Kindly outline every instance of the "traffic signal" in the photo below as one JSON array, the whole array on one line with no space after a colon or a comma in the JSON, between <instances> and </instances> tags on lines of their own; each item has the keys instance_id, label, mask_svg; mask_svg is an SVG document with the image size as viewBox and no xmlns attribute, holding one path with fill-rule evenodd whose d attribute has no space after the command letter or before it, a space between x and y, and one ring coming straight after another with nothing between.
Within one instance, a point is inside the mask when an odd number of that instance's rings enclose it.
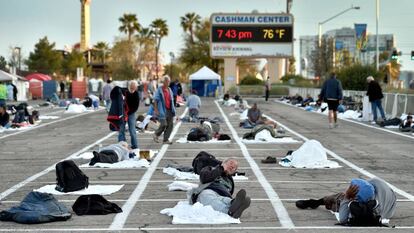
<instances>
[{"instance_id":1,"label":"traffic signal","mask_svg":"<svg viewBox=\"0 0 414 233\"><path fill-rule=\"evenodd\" d=\"M398 58L398 54L397 50L393 50L391 57L392 60L397 60Z\"/></svg>"},{"instance_id":2,"label":"traffic signal","mask_svg":"<svg viewBox=\"0 0 414 233\"><path fill-rule=\"evenodd\" d=\"M414 51L411 51L411 60L414 60Z\"/></svg>"}]
</instances>

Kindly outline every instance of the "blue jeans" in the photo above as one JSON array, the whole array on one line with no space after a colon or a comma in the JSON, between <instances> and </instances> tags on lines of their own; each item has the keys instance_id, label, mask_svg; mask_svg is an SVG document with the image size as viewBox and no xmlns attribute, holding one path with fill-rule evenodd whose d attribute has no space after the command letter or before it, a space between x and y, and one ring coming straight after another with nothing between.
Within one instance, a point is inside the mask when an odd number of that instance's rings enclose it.
<instances>
[{"instance_id":1,"label":"blue jeans","mask_svg":"<svg viewBox=\"0 0 414 233\"><path fill-rule=\"evenodd\" d=\"M3 126L0 125L0 127L3 127L5 129L9 129L11 127L11 123L9 122Z\"/></svg>"},{"instance_id":2,"label":"blue jeans","mask_svg":"<svg viewBox=\"0 0 414 233\"><path fill-rule=\"evenodd\" d=\"M232 199L228 197L222 196L221 196L214 191L209 189L204 189L198 196L197 201L204 205L209 205L215 210L223 213L228 214L229 208L231 204Z\"/></svg>"},{"instance_id":3,"label":"blue jeans","mask_svg":"<svg viewBox=\"0 0 414 233\"><path fill-rule=\"evenodd\" d=\"M6 100L4 99L0 99L0 106L6 106Z\"/></svg>"},{"instance_id":4,"label":"blue jeans","mask_svg":"<svg viewBox=\"0 0 414 233\"><path fill-rule=\"evenodd\" d=\"M110 99L108 100L104 100L105 105L107 113L108 112L110 111L111 104L111 100Z\"/></svg>"},{"instance_id":5,"label":"blue jeans","mask_svg":"<svg viewBox=\"0 0 414 233\"><path fill-rule=\"evenodd\" d=\"M377 121L377 108L379 109L382 119L385 120L385 116L383 108L382 109L381 99L377 99L379 100L375 100L371 102L371 104L373 116L374 121Z\"/></svg>"},{"instance_id":6,"label":"blue jeans","mask_svg":"<svg viewBox=\"0 0 414 233\"><path fill-rule=\"evenodd\" d=\"M138 148L137 138L136 129L135 124L136 126L136 120L135 113L131 113L133 114L128 115L128 127L131 138L131 148L134 149ZM118 137L118 141L126 141L125 134L126 122L123 122L120 127L120 129Z\"/></svg>"}]
</instances>

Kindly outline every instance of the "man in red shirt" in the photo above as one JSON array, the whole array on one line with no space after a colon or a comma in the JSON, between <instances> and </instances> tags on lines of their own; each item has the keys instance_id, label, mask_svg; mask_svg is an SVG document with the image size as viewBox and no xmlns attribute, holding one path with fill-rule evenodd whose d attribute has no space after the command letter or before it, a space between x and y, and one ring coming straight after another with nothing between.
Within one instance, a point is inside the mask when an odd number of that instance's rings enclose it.
<instances>
[{"instance_id":1,"label":"man in red shirt","mask_svg":"<svg viewBox=\"0 0 414 233\"><path fill-rule=\"evenodd\" d=\"M163 141L164 144L173 144L169 139L173 128L173 119L176 115L175 108L173 101L173 95L171 89L169 88L170 80L170 76L163 76L163 85L158 88L154 96L154 111L155 117L157 117L160 122L160 126L156 131L153 136L153 140L158 143L159 141L158 137L164 132Z\"/></svg>"}]
</instances>

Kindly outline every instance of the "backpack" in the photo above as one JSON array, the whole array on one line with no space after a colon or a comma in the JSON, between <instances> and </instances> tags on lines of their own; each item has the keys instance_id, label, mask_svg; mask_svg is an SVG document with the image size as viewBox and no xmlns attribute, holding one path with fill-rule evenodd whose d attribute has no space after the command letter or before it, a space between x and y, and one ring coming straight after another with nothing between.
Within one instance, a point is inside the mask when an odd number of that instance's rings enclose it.
<instances>
[{"instance_id":1,"label":"backpack","mask_svg":"<svg viewBox=\"0 0 414 233\"><path fill-rule=\"evenodd\" d=\"M83 195L78 198L75 202L72 207L73 211L78 215L104 215L112 213L118 213L122 212L122 210L117 204L107 201L103 196L96 194L92 194L94 195Z\"/></svg>"},{"instance_id":2,"label":"backpack","mask_svg":"<svg viewBox=\"0 0 414 233\"><path fill-rule=\"evenodd\" d=\"M352 201L349 206L350 210L351 217L348 220L348 225L353 226L380 226L382 225L381 220L381 216L377 215L374 210L377 204L376 200L371 200L366 203L364 203L356 201Z\"/></svg>"},{"instance_id":3,"label":"backpack","mask_svg":"<svg viewBox=\"0 0 414 233\"><path fill-rule=\"evenodd\" d=\"M199 174L204 167L209 166L213 166L213 167L218 165L222 162L218 160L212 155L207 152L203 151L202 151L197 154L197 156L193 159L192 164L192 166L194 170L194 173Z\"/></svg>"},{"instance_id":4,"label":"backpack","mask_svg":"<svg viewBox=\"0 0 414 233\"><path fill-rule=\"evenodd\" d=\"M89 184L88 178L79 168L72 160L66 160L56 164L56 168L57 184L55 188L57 191L64 192L71 192L81 190L87 188Z\"/></svg>"},{"instance_id":5,"label":"backpack","mask_svg":"<svg viewBox=\"0 0 414 233\"><path fill-rule=\"evenodd\" d=\"M231 140L231 137L229 135L225 134L220 134L218 138L219 141L230 140Z\"/></svg>"}]
</instances>

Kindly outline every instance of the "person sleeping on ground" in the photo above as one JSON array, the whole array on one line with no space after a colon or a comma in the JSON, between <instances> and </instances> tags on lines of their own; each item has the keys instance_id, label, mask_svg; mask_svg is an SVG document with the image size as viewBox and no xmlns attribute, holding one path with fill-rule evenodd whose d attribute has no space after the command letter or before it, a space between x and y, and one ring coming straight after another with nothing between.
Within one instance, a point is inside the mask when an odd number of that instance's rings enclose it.
<instances>
[{"instance_id":1,"label":"person sleeping on ground","mask_svg":"<svg viewBox=\"0 0 414 233\"><path fill-rule=\"evenodd\" d=\"M325 205L326 209L339 213L339 223L343 225L358 226L379 226L383 223L382 219L388 219L392 218L395 212L396 204L396 196L393 190L383 181L377 178L374 178L369 180L357 179L352 179L350 185L346 191L324 197L317 200L313 199L305 200L300 200L296 202L296 206L301 209L305 209L310 208L315 209L321 205Z\"/></svg>"},{"instance_id":2,"label":"person sleeping on ground","mask_svg":"<svg viewBox=\"0 0 414 233\"><path fill-rule=\"evenodd\" d=\"M121 141L121 142L107 146L102 148L97 152L98 151L93 151L93 157L88 165L92 166L96 164L97 163L114 163L133 158L136 156L134 152L130 149L126 141Z\"/></svg>"},{"instance_id":3,"label":"person sleeping on ground","mask_svg":"<svg viewBox=\"0 0 414 233\"><path fill-rule=\"evenodd\" d=\"M157 119L154 115L154 111L152 103L149 108L149 109L145 115L139 115L137 118L137 122L136 127L139 131L144 132L145 130L154 131L158 129L159 125L159 123Z\"/></svg>"},{"instance_id":4,"label":"person sleeping on ground","mask_svg":"<svg viewBox=\"0 0 414 233\"><path fill-rule=\"evenodd\" d=\"M202 168L200 172L200 184L198 188L195 188L189 191L188 195L190 204L193 204L199 202L204 205L210 205L215 210L223 213L228 214L234 218L239 218L242 214L250 205L251 200L250 197L246 196L246 191L242 188L233 199L234 183L232 176L237 170L238 166L238 161L233 158L229 158L218 164L216 166L212 165L208 165ZM204 164L208 164L207 160Z\"/></svg>"},{"instance_id":5,"label":"person sleeping on ground","mask_svg":"<svg viewBox=\"0 0 414 233\"><path fill-rule=\"evenodd\" d=\"M408 115L406 119L406 120L403 121L400 126L399 130L403 132L407 132L414 131L414 126L413 119L412 115Z\"/></svg>"},{"instance_id":6,"label":"person sleeping on ground","mask_svg":"<svg viewBox=\"0 0 414 233\"><path fill-rule=\"evenodd\" d=\"M192 128L187 136L187 141L208 141L214 139L222 141L223 140L231 140L231 138L226 134L220 134L220 126L218 123L207 121L202 121L198 127Z\"/></svg>"},{"instance_id":7,"label":"person sleeping on ground","mask_svg":"<svg viewBox=\"0 0 414 233\"><path fill-rule=\"evenodd\" d=\"M256 126L257 125L263 125L261 124L270 125L274 127L272 128L276 128L277 126L276 122L266 119L268 118L263 117L261 112L260 109L257 108L257 103L254 103L252 107L248 110L247 115L248 119L241 123L241 126L245 128L252 128Z\"/></svg>"}]
</instances>

